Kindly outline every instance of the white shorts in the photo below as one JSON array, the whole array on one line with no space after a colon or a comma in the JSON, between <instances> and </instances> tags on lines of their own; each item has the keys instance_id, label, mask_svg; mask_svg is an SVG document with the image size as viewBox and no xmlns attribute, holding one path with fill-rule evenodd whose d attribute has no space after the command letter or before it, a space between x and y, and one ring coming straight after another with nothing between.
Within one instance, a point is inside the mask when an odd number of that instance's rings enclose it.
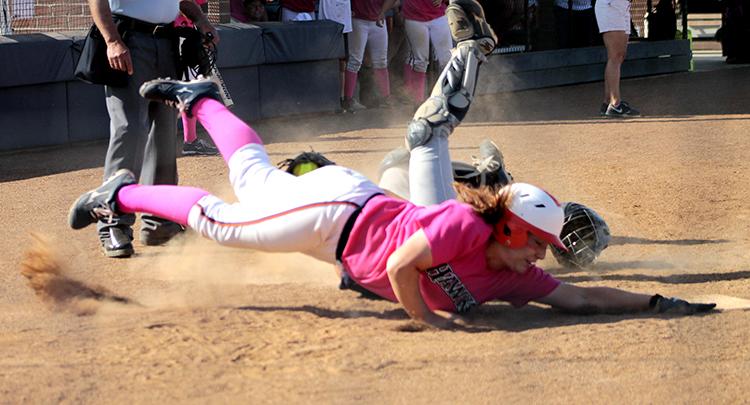
<instances>
[{"instance_id":1,"label":"white shorts","mask_svg":"<svg viewBox=\"0 0 750 405\"><path fill-rule=\"evenodd\" d=\"M595 14L600 33L615 31L623 31L629 36L631 32L631 20L630 9L631 3L627 0L598 0L595 6Z\"/></svg>"},{"instance_id":2,"label":"white shorts","mask_svg":"<svg viewBox=\"0 0 750 405\"><path fill-rule=\"evenodd\" d=\"M271 163L262 145L250 144L235 152L229 160L230 179L239 203L228 204L212 194L201 198L188 216L188 224L202 235L224 245L256 249L268 252L300 252L330 263L335 263L335 252L343 227L353 212L373 195L384 191L362 175L350 169L340 166L326 166L297 177L278 169Z\"/></svg>"}]
</instances>

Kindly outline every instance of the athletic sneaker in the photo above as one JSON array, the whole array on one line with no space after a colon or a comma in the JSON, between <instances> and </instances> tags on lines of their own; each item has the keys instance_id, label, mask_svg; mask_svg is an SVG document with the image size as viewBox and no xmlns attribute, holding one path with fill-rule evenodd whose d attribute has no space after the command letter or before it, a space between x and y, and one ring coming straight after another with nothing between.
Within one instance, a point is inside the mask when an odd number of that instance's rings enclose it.
<instances>
[{"instance_id":1,"label":"athletic sneaker","mask_svg":"<svg viewBox=\"0 0 750 405\"><path fill-rule=\"evenodd\" d=\"M168 105L175 107L192 117L192 108L195 103L201 99L207 97L220 101L221 99L218 86L211 79L203 78L190 81L184 81L168 79L157 79L145 82L141 86L139 90L140 95L147 99L161 101Z\"/></svg>"},{"instance_id":2,"label":"athletic sneaker","mask_svg":"<svg viewBox=\"0 0 750 405\"><path fill-rule=\"evenodd\" d=\"M367 107L358 102L354 99L348 99L344 98L346 99L341 100L341 108L343 113L355 113L358 111L367 109Z\"/></svg>"},{"instance_id":3,"label":"athletic sneaker","mask_svg":"<svg viewBox=\"0 0 750 405\"><path fill-rule=\"evenodd\" d=\"M635 117L640 116L640 112L632 107L625 101L620 101L619 105L617 106L610 104L607 109L605 115L609 117Z\"/></svg>"},{"instance_id":4,"label":"athletic sneaker","mask_svg":"<svg viewBox=\"0 0 750 405\"><path fill-rule=\"evenodd\" d=\"M101 186L82 195L74 202L69 211L69 224L72 229L81 229L100 220L107 219L111 223L113 217L117 215L116 208L116 195L118 190L124 186L136 183L135 175L127 169L120 169L108 178Z\"/></svg>"},{"instance_id":5,"label":"athletic sneaker","mask_svg":"<svg viewBox=\"0 0 750 405\"><path fill-rule=\"evenodd\" d=\"M182 154L184 156L211 156L218 155L219 153L218 149L214 146L207 142L201 139L199 139L191 143L183 143Z\"/></svg>"},{"instance_id":6,"label":"athletic sneaker","mask_svg":"<svg viewBox=\"0 0 750 405\"><path fill-rule=\"evenodd\" d=\"M111 258L128 258L134 254L134 249L132 243L132 229L125 227L114 226L107 228L104 232L100 231L100 240L102 245L102 249L105 256Z\"/></svg>"},{"instance_id":7,"label":"athletic sneaker","mask_svg":"<svg viewBox=\"0 0 750 405\"><path fill-rule=\"evenodd\" d=\"M608 110L609 104L607 103L602 103L600 107L600 109L599 114L602 116L606 116L607 108Z\"/></svg>"},{"instance_id":8,"label":"athletic sneaker","mask_svg":"<svg viewBox=\"0 0 750 405\"><path fill-rule=\"evenodd\" d=\"M474 164L480 176L480 185L500 188L508 184L513 180L512 176L506 169L504 162L504 158L501 152L495 143L488 139L484 139L479 146L479 157L475 159Z\"/></svg>"}]
</instances>

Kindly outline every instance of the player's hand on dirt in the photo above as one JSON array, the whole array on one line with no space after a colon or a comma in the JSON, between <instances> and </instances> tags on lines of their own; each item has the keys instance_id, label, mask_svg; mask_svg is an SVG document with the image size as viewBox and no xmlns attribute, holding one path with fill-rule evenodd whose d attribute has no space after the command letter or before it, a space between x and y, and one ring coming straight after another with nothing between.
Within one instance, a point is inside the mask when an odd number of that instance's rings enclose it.
<instances>
[{"instance_id":1,"label":"player's hand on dirt","mask_svg":"<svg viewBox=\"0 0 750 405\"><path fill-rule=\"evenodd\" d=\"M691 303L682 299L674 297L664 297L658 294L653 297L653 307L655 312L660 313L674 314L691 315L697 313L707 312L713 309L717 305L714 303Z\"/></svg>"},{"instance_id":2,"label":"player's hand on dirt","mask_svg":"<svg viewBox=\"0 0 750 405\"><path fill-rule=\"evenodd\" d=\"M133 75L133 68L132 61L129 50L122 40L119 40L107 43L107 56L110 67L116 70L127 72L129 75Z\"/></svg>"},{"instance_id":3,"label":"player's hand on dirt","mask_svg":"<svg viewBox=\"0 0 750 405\"><path fill-rule=\"evenodd\" d=\"M445 330L462 329L468 326L468 322L463 318L456 314L440 310L436 310L428 314L422 321L424 323L428 326L433 328Z\"/></svg>"}]
</instances>

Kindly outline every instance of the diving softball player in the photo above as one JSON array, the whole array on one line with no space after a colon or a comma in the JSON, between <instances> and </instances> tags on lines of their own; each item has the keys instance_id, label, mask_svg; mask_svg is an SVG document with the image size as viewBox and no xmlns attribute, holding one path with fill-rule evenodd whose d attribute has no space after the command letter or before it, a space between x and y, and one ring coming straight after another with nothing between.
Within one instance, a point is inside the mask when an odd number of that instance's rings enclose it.
<instances>
[{"instance_id":1,"label":"diving softball player","mask_svg":"<svg viewBox=\"0 0 750 405\"><path fill-rule=\"evenodd\" d=\"M634 311L651 309L687 313L711 310L713 304L691 304L685 301L606 288L582 288L560 282L534 264L545 256L548 244L565 249L558 236L563 225L563 211L555 199L541 188L521 183L506 185L499 193L487 188L457 187L458 199L422 208L404 200L383 195L383 190L358 173L337 165L326 166L298 177L280 170L271 164L258 134L224 107L215 84L207 80L189 82L156 80L143 84L141 94L147 98L178 105L184 114L197 120L206 128L229 166L231 183L239 201L231 205L198 188L162 185L137 185L131 172L122 169L100 187L82 195L71 207L69 223L76 230L102 219L125 213L149 212L183 224L224 245L279 252L298 251L331 263L337 262L357 284L386 299L400 302L412 318L438 328L452 327L457 318L453 313L463 313L484 302L501 299L519 307L533 300L571 311ZM446 139L463 118L473 97L478 65L495 45L495 36L484 22L481 7L472 0L454 0L446 11L454 25L453 34L459 44L428 101L421 106L410 123L406 140L412 154L411 164L424 165L424 170L410 170L426 176L436 193L451 188L452 173L442 173L444 160L450 163Z\"/></svg>"}]
</instances>

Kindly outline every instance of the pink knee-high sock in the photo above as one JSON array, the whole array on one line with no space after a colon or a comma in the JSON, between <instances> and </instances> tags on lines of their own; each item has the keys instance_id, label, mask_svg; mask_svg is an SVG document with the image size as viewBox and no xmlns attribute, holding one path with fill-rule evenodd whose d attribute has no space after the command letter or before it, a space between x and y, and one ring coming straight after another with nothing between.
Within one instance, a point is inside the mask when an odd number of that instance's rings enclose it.
<instances>
[{"instance_id":1,"label":"pink knee-high sock","mask_svg":"<svg viewBox=\"0 0 750 405\"><path fill-rule=\"evenodd\" d=\"M412 93L413 99L415 103L422 103L424 100L425 87L426 79L426 73L413 71L412 74L412 78L413 82L412 87Z\"/></svg>"},{"instance_id":2,"label":"pink knee-high sock","mask_svg":"<svg viewBox=\"0 0 750 405\"><path fill-rule=\"evenodd\" d=\"M345 72L344 95L345 99L352 99L354 94L357 82L358 73L347 70Z\"/></svg>"},{"instance_id":3,"label":"pink knee-high sock","mask_svg":"<svg viewBox=\"0 0 750 405\"><path fill-rule=\"evenodd\" d=\"M203 98L196 103L192 110L193 114L208 132L225 161L229 160L236 150L250 143L263 144L262 140L253 129L227 109L221 102L208 98Z\"/></svg>"},{"instance_id":4,"label":"pink knee-high sock","mask_svg":"<svg viewBox=\"0 0 750 405\"><path fill-rule=\"evenodd\" d=\"M403 71L403 82L406 94L412 95L413 91L412 89L413 87L413 70L410 64L404 64Z\"/></svg>"},{"instance_id":5,"label":"pink knee-high sock","mask_svg":"<svg viewBox=\"0 0 750 405\"><path fill-rule=\"evenodd\" d=\"M375 69L373 70L376 83L382 97L389 97L391 93L390 92L390 88L389 73L387 68L383 68L381 69Z\"/></svg>"},{"instance_id":6,"label":"pink knee-high sock","mask_svg":"<svg viewBox=\"0 0 750 405\"><path fill-rule=\"evenodd\" d=\"M199 188L170 185L145 185L133 184L122 187L118 192L116 198L117 210L122 213L149 213L161 218L164 218L185 226L188 225L188 215L191 209L201 197L210 194L206 191Z\"/></svg>"}]
</instances>

